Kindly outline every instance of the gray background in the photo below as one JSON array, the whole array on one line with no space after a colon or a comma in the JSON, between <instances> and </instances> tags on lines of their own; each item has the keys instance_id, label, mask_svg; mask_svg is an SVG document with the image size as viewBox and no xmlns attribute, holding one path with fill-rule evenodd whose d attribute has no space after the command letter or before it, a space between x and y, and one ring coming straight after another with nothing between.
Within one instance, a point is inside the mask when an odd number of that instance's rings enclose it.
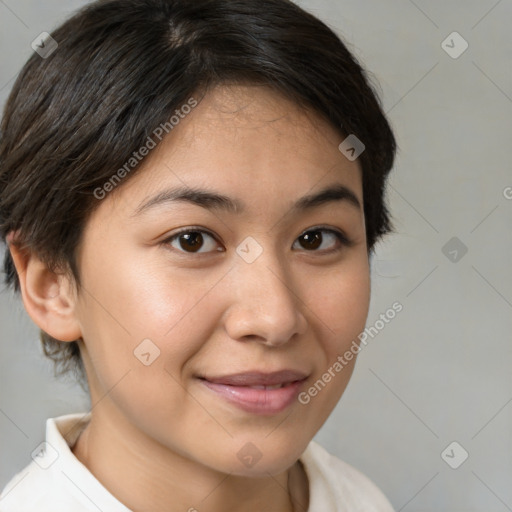
<instances>
[{"instance_id":1,"label":"gray background","mask_svg":"<svg viewBox=\"0 0 512 512\"><path fill-rule=\"evenodd\" d=\"M512 202L504 193L512 184L510 153L512 129L511 37L512 1L506 0L413 1L409 0L300 0L301 5L324 20L343 37L379 83L383 103L396 132L400 151L389 185L389 199L398 232L380 244L372 267L372 303L367 325L371 325L397 300L404 308L361 352L353 378L342 400L316 439L333 453L362 470L382 488L398 511L512 511L512 275L510 268L512 249ZM17 299L1 288L0 307L0 487L30 461L30 453L44 438L45 418L88 409L87 397L69 380L54 381L51 366L41 356L36 330ZM30 44L42 31L50 31L84 1L0 0L0 101L3 105L15 77L31 52ZM440 45L455 30L470 44L467 50L455 60ZM454 466L465 449L470 457L457 469L452 469L440 455L452 441L459 443L447 458ZM455 38L447 39L452 52L462 48ZM455 236L457 246L442 247ZM461 259L462 243L469 250Z\"/></svg>"}]
</instances>

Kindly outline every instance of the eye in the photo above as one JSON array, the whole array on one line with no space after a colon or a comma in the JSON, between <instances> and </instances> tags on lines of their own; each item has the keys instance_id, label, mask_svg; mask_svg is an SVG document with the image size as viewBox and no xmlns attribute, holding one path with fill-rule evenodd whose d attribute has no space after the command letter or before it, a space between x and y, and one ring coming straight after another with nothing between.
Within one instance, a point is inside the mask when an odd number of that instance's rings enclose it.
<instances>
[{"instance_id":1,"label":"eye","mask_svg":"<svg viewBox=\"0 0 512 512\"><path fill-rule=\"evenodd\" d=\"M199 253L212 252L218 244L212 234L211 234L204 230L192 228L187 228L173 235L162 242L164 244L168 244L182 252L189 253ZM221 248L215 249L220 252L224 250ZM206 248L206 250L201 251L202 248Z\"/></svg>"},{"instance_id":2,"label":"eye","mask_svg":"<svg viewBox=\"0 0 512 512\"><path fill-rule=\"evenodd\" d=\"M330 229L322 228L316 228L306 231L296 239L305 250L315 252L334 252L341 249L341 247L336 247L339 243L343 247L351 247L353 244L342 232ZM326 233L326 236L321 233ZM318 248L322 248L319 251Z\"/></svg>"},{"instance_id":3,"label":"eye","mask_svg":"<svg viewBox=\"0 0 512 512\"><path fill-rule=\"evenodd\" d=\"M202 253L206 253L214 251L219 252L224 252L224 248L220 247L215 237L207 231L197 228L189 227L176 233L161 242L162 244L169 245L180 252L189 254ZM309 252L334 252L344 247L349 247L354 244L341 232L336 230L324 228L315 228L307 231L298 237L297 241L303 248Z\"/></svg>"}]
</instances>

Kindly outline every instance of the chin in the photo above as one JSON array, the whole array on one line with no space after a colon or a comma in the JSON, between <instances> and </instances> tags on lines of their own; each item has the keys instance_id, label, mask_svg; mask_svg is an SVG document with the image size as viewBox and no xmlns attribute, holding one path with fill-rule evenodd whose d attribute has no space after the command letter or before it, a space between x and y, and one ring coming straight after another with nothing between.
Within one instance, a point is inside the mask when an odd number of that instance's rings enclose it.
<instances>
[{"instance_id":1,"label":"chin","mask_svg":"<svg viewBox=\"0 0 512 512\"><path fill-rule=\"evenodd\" d=\"M270 440L271 434L267 439L253 440L246 438L242 440L236 440L232 444L236 446L235 450L228 448L223 458L222 462L218 460L219 451L215 452L217 470L238 476L243 476L255 478L268 478L269 475L277 475L282 473L292 467L301 456L309 443L309 439L293 440L288 440L288 445L281 443L276 439Z\"/></svg>"}]
</instances>

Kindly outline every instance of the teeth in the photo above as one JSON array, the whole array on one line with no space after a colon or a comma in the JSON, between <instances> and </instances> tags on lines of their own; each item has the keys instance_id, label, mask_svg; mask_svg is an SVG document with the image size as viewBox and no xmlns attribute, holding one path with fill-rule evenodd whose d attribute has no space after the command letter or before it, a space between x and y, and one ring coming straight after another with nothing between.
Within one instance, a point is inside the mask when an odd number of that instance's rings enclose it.
<instances>
[{"instance_id":1,"label":"teeth","mask_svg":"<svg viewBox=\"0 0 512 512\"><path fill-rule=\"evenodd\" d=\"M275 384L277 385L267 386L248 386L253 389L264 390L273 390L278 389L284 386L284 384Z\"/></svg>"}]
</instances>

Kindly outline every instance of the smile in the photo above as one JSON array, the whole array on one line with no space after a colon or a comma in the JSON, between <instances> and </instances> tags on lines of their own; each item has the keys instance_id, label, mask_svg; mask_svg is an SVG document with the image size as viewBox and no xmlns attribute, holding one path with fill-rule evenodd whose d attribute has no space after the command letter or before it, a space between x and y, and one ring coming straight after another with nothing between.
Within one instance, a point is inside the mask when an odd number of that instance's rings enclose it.
<instances>
[{"instance_id":1,"label":"smile","mask_svg":"<svg viewBox=\"0 0 512 512\"><path fill-rule=\"evenodd\" d=\"M200 379L203 385L219 397L245 411L253 414L268 415L275 415L287 409L296 399L304 382L308 378L305 373L292 370L283 370L274 373L251 372L219 377L205 377Z\"/></svg>"}]
</instances>

